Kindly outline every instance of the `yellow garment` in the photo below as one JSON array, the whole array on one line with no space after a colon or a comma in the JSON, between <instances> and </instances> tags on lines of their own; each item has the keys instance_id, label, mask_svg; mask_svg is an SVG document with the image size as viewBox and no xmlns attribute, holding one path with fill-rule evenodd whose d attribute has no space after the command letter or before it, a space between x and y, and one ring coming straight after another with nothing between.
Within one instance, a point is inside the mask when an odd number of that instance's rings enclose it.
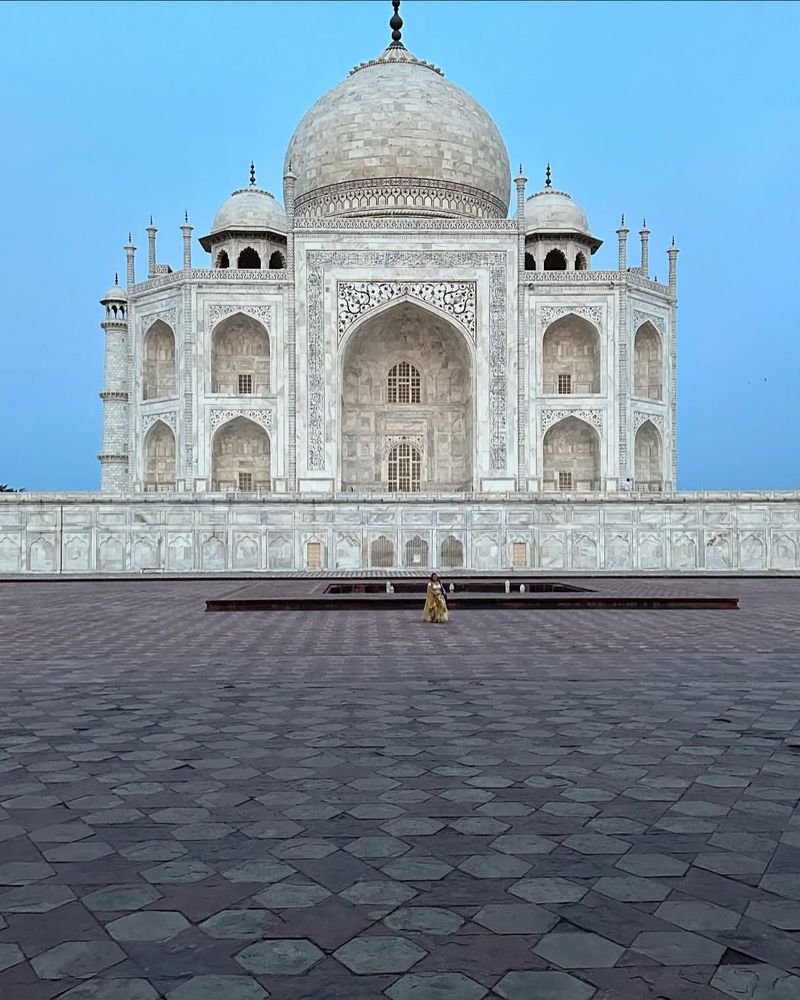
<instances>
[{"instance_id":1,"label":"yellow garment","mask_svg":"<svg viewBox=\"0 0 800 1000\"><path fill-rule=\"evenodd\" d=\"M440 583L433 583L429 582L427 586L426 599L421 620L425 622L439 623L448 621L448 610L443 588Z\"/></svg>"}]
</instances>

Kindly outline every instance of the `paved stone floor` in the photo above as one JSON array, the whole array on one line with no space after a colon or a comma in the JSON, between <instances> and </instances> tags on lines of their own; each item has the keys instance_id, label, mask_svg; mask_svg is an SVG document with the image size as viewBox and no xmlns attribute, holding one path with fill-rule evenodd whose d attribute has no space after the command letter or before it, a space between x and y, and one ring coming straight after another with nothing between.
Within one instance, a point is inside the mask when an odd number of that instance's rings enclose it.
<instances>
[{"instance_id":1,"label":"paved stone floor","mask_svg":"<svg viewBox=\"0 0 800 1000\"><path fill-rule=\"evenodd\" d=\"M739 593L741 611L471 611L442 626L423 626L411 611L205 614L203 601L241 586L233 581L134 582L0 582L0 996L5 1000L259 1000L481 1000L798 1000L800 993L800 580L686 581L693 592Z\"/></svg>"}]
</instances>

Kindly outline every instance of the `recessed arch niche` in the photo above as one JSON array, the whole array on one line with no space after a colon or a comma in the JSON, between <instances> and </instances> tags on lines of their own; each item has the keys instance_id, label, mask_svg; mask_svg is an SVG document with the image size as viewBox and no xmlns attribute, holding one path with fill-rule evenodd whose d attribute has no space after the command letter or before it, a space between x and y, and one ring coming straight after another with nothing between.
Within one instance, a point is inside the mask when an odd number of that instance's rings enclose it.
<instances>
[{"instance_id":1,"label":"recessed arch niche","mask_svg":"<svg viewBox=\"0 0 800 1000\"><path fill-rule=\"evenodd\" d=\"M270 340L267 330L258 320L241 312L237 312L223 320L214 328L212 335L211 368L212 392L229 395L268 395L270 391Z\"/></svg>"},{"instance_id":2,"label":"recessed arch niche","mask_svg":"<svg viewBox=\"0 0 800 1000\"><path fill-rule=\"evenodd\" d=\"M340 404L341 408L340 471L342 490L383 491L390 489L389 456L399 443L407 443L420 454L420 490L425 491L463 491L473 489L473 367L471 353L464 334L440 315L414 301L402 300L369 315L351 328L340 354ZM390 374L400 365L408 365L419 373L419 391L392 395Z\"/></svg>"},{"instance_id":3,"label":"recessed arch niche","mask_svg":"<svg viewBox=\"0 0 800 1000\"><path fill-rule=\"evenodd\" d=\"M542 446L543 460L543 482L545 490L593 491L600 489L600 438L596 430L588 423L574 416L569 416L550 427L545 433Z\"/></svg>"},{"instance_id":4,"label":"recessed arch niche","mask_svg":"<svg viewBox=\"0 0 800 1000\"><path fill-rule=\"evenodd\" d=\"M267 490L271 489L271 448L269 436L263 427L244 417L237 417L221 425L214 435L212 443L212 489L225 491L242 490L246 491Z\"/></svg>"}]
</instances>

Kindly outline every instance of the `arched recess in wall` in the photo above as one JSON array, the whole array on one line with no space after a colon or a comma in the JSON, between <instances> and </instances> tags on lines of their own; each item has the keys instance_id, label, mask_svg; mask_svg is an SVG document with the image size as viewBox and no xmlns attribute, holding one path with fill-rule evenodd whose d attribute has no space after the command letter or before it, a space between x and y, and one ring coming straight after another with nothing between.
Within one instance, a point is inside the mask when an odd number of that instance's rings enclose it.
<instances>
[{"instance_id":1,"label":"arched recess in wall","mask_svg":"<svg viewBox=\"0 0 800 1000\"><path fill-rule=\"evenodd\" d=\"M536 264L534 256L530 253L525 253L524 260L524 266L525 270L536 270Z\"/></svg>"},{"instance_id":2,"label":"arched recess in wall","mask_svg":"<svg viewBox=\"0 0 800 1000\"><path fill-rule=\"evenodd\" d=\"M663 353L661 336L650 321L646 321L637 328L634 339L634 393L636 397L661 401L663 397Z\"/></svg>"},{"instance_id":3,"label":"arched recess in wall","mask_svg":"<svg viewBox=\"0 0 800 1000\"><path fill-rule=\"evenodd\" d=\"M228 253L224 250L220 250L217 254L215 262L215 267L218 269L225 269L229 268L230 264Z\"/></svg>"},{"instance_id":4,"label":"arched recess in wall","mask_svg":"<svg viewBox=\"0 0 800 1000\"><path fill-rule=\"evenodd\" d=\"M266 430L247 418L237 417L220 426L212 439L212 489L219 491L265 491L271 489L271 444Z\"/></svg>"},{"instance_id":5,"label":"arched recess in wall","mask_svg":"<svg viewBox=\"0 0 800 1000\"><path fill-rule=\"evenodd\" d=\"M543 394L574 394L587 395L599 393L601 372L599 332L594 325L582 317L569 313L550 324L546 329L543 337L542 350L543 363L542 368Z\"/></svg>"},{"instance_id":6,"label":"arched recess in wall","mask_svg":"<svg viewBox=\"0 0 800 1000\"><path fill-rule=\"evenodd\" d=\"M143 345L143 399L173 398L176 394L176 357L174 332L168 324L158 319L146 332Z\"/></svg>"},{"instance_id":7,"label":"arched recess in wall","mask_svg":"<svg viewBox=\"0 0 800 1000\"><path fill-rule=\"evenodd\" d=\"M634 476L636 489L648 492L657 492L663 490L663 451L661 435L656 426L648 419L637 430L635 440L635 459Z\"/></svg>"},{"instance_id":8,"label":"arched recess in wall","mask_svg":"<svg viewBox=\"0 0 800 1000\"><path fill-rule=\"evenodd\" d=\"M546 256L544 262L544 270L567 270L567 264L566 257L562 251L554 248L549 251Z\"/></svg>"},{"instance_id":9,"label":"arched recess in wall","mask_svg":"<svg viewBox=\"0 0 800 1000\"><path fill-rule=\"evenodd\" d=\"M229 395L264 396L270 393L270 338L266 329L256 318L237 312L223 320L213 329L211 341L211 372L212 392Z\"/></svg>"},{"instance_id":10,"label":"arched recess in wall","mask_svg":"<svg viewBox=\"0 0 800 1000\"><path fill-rule=\"evenodd\" d=\"M579 251L576 256L575 261L575 270L584 271L588 269L588 260L585 254L581 251Z\"/></svg>"},{"instance_id":11,"label":"arched recess in wall","mask_svg":"<svg viewBox=\"0 0 800 1000\"><path fill-rule=\"evenodd\" d=\"M543 466L543 489L550 491L595 491L600 489L601 472L600 449L600 438L597 430L585 421L570 415L549 428L544 435L542 444Z\"/></svg>"},{"instance_id":12,"label":"arched recess in wall","mask_svg":"<svg viewBox=\"0 0 800 1000\"><path fill-rule=\"evenodd\" d=\"M247 247L240 252L237 262L238 269L261 269L261 258L257 251L251 247Z\"/></svg>"},{"instance_id":13,"label":"arched recess in wall","mask_svg":"<svg viewBox=\"0 0 800 1000\"><path fill-rule=\"evenodd\" d=\"M174 490L176 485L176 445L174 432L163 420L157 420L147 432L144 443L144 486L146 491L159 491Z\"/></svg>"},{"instance_id":14,"label":"arched recess in wall","mask_svg":"<svg viewBox=\"0 0 800 1000\"><path fill-rule=\"evenodd\" d=\"M419 454L421 477L419 488L426 491L457 491L473 489L473 352L465 334L442 314L413 299L401 299L374 310L352 326L340 348L340 451L339 470L343 490L380 491L396 488L390 481L395 467L388 459L391 451L403 442L413 451L402 460L408 459L413 476L414 451ZM396 377L409 375L402 388L392 374L397 365Z\"/></svg>"},{"instance_id":15,"label":"arched recess in wall","mask_svg":"<svg viewBox=\"0 0 800 1000\"><path fill-rule=\"evenodd\" d=\"M282 253L276 250L271 255L268 262L268 269L285 269L286 266L285 259Z\"/></svg>"}]
</instances>

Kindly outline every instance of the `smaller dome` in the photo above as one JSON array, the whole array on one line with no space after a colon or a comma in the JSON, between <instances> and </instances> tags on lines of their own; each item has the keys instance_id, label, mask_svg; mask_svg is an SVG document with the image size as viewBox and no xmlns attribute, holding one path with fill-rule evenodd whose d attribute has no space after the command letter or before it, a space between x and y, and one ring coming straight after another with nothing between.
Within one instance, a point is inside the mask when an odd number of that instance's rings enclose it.
<instances>
[{"instance_id":1,"label":"smaller dome","mask_svg":"<svg viewBox=\"0 0 800 1000\"><path fill-rule=\"evenodd\" d=\"M262 230L279 233L287 233L288 225L284 208L270 193L253 185L234 192L223 204L216 213L211 230L211 235L227 231L257 231Z\"/></svg>"},{"instance_id":2,"label":"smaller dome","mask_svg":"<svg viewBox=\"0 0 800 1000\"><path fill-rule=\"evenodd\" d=\"M127 293L120 287L118 283L116 283L110 287L100 301L101 304L105 304L109 302L127 302Z\"/></svg>"},{"instance_id":3,"label":"smaller dome","mask_svg":"<svg viewBox=\"0 0 800 1000\"><path fill-rule=\"evenodd\" d=\"M525 225L526 233L544 232L551 233L577 233L590 236L588 220L584 210L566 193L547 187L527 198L525 209Z\"/></svg>"}]
</instances>

